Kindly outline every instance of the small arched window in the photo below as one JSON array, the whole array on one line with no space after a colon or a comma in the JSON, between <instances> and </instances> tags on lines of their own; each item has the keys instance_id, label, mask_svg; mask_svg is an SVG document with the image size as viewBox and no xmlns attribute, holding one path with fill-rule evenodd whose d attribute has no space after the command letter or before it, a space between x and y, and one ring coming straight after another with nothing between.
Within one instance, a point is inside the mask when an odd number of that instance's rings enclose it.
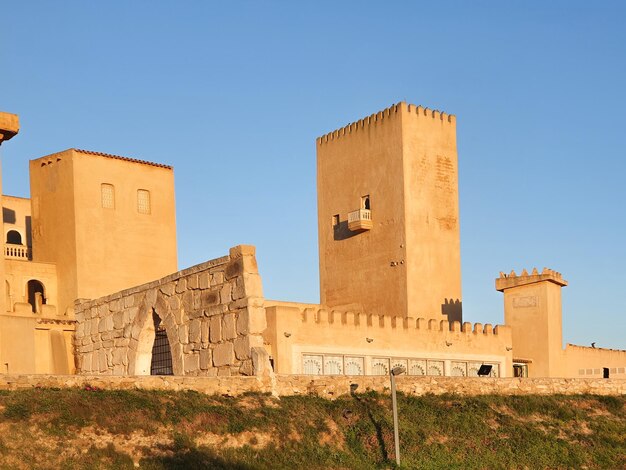
<instances>
[{"instance_id":1,"label":"small arched window","mask_svg":"<svg viewBox=\"0 0 626 470\"><path fill-rule=\"evenodd\" d=\"M22 237L20 233L18 231L14 230L9 230L7 233L6 238L6 242L7 244L11 244L22 245Z\"/></svg>"},{"instance_id":2,"label":"small arched window","mask_svg":"<svg viewBox=\"0 0 626 470\"><path fill-rule=\"evenodd\" d=\"M28 303L31 305L33 313L41 313L42 305L46 304L44 285L40 281L32 279L28 281L27 285L28 295Z\"/></svg>"}]
</instances>

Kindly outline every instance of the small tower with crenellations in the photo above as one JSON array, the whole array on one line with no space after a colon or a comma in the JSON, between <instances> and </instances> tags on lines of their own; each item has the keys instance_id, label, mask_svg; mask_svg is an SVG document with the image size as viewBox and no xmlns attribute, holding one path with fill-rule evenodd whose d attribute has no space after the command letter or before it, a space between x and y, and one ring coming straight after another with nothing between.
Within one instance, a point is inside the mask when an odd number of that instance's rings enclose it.
<instances>
[{"instance_id":1,"label":"small tower with crenellations","mask_svg":"<svg viewBox=\"0 0 626 470\"><path fill-rule=\"evenodd\" d=\"M512 330L513 360L518 359L529 364L530 375L536 377L546 377L563 376L561 288L568 285L559 272L546 268L539 272L535 267L530 274L524 269L519 276L513 270L509 275L501 272L499 278L495 280L496 289L504 293L504 303L505 325L510 326Z\"/></svg>"}]
</instances>

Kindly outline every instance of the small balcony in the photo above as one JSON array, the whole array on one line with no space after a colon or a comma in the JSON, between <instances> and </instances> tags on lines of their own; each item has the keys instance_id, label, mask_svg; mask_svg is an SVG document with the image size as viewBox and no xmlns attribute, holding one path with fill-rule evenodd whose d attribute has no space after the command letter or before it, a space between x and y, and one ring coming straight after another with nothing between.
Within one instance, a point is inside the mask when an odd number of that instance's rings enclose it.
<instances>
[{"instance_id":1,"label":"small balcony","mask_svg":"<svg viewBox=\"0 0 626 470\"><path fill-rule=\"evenodd\" d=\"M353 211L348 214L348 227L350 231L364 231L373 229L373 224L371 214L371 210L365 209L358 209L360 210Z\"/></svg>"},{"instance_id":2,"label":"small balcony","mask_svg":"<svg viewBox=\"0 0 626 470\"><path fill-rule=\"evenodd\" d=\"M12 259L28 261L31 259L31 252L30 247L22 245L10 244L4 244L4 253L5 259Z\"/></svg>"}]
</instances>

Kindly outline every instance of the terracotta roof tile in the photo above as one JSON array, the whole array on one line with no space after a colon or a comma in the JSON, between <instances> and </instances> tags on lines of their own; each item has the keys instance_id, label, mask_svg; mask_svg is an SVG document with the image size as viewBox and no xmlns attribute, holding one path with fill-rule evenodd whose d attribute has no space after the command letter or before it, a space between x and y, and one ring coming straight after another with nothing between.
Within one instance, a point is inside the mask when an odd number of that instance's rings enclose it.
<instances>
[{"instance_id":1,"label":"terracotta roof tile","mask_svg":"<svg viewBox=\"0 0 626 470\"><path fill-rule=\"evenodd\" d=\"M100 156L121 160L137 163L149 165L157 167L169 169L173 169L173 166L163 164L146 161L127 157L109 154L105 153L73 148L72 150L76 152L84 154Z\"/></svg>"}]
</instances>

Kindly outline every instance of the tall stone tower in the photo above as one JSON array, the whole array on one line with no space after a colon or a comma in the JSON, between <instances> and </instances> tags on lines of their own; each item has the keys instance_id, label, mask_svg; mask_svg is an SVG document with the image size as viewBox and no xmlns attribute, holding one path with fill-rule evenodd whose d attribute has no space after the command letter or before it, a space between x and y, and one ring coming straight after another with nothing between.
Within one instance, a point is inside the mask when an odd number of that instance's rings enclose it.
<instances>
[{"instance_id":1,"label":"tall stone tower","mask_svg":"<svg viewBox=\"0 0 626 470\"><path fill-rule=\"evenodd\" d=\"M33 242L33 261L56 264L58 279L58 306L60 314L71 306L76 298L95 298L160 278L177 270L177 258L173 169L169 166L75 148L30 161L30 170Z\"/></svg>"},{"instance_id":2,"label":"tall stone tower","mask_svg":"<svg viewBox=\"0 0 626 470\"><path fill-rule=\"evenodd\" d=\"M318 222L321 294L321 303L336 308L361 308L370 313L462 321L456 121L454 116L404 103L400 103L317 139Z\"/></svg>"}]
</instances>

